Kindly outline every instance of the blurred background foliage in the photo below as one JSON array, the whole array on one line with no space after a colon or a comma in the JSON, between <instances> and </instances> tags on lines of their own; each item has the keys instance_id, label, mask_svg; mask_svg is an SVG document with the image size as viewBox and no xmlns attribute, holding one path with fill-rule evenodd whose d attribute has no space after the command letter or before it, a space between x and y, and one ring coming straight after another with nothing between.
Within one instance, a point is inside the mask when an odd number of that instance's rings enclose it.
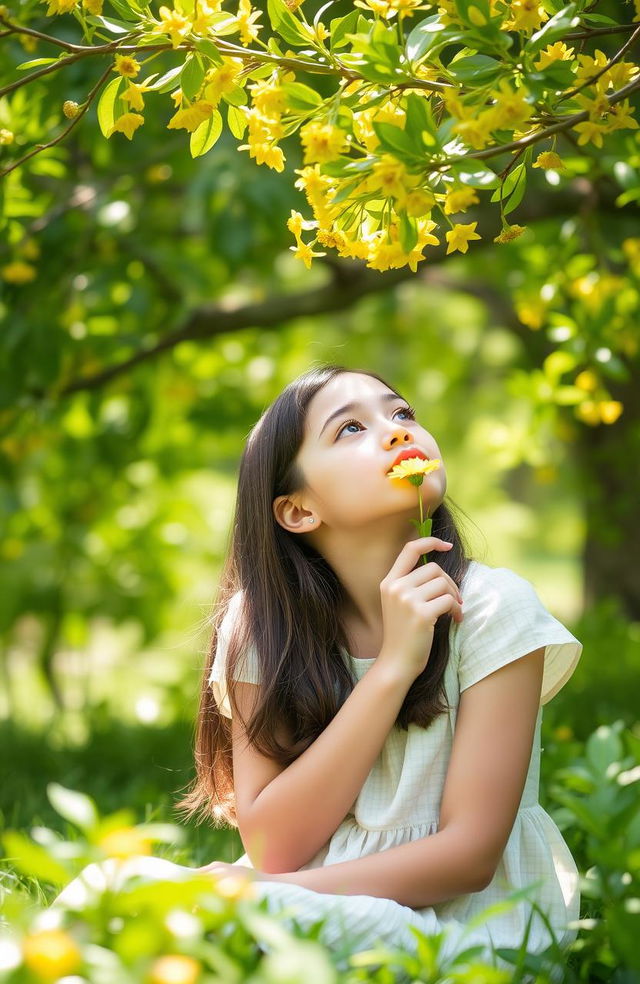
<instances>
[{"instance_id":1,"label":"blurred background foliage","mask_svg":"<svg viewBox=\"0 0 640 984\"><path fill-rule=\"evenodd\" d=\"M591 150L584 174L566 183L540 173L510 220L528 225L528 233L505 247L483 240L466 254L426 263L424 270L363 277L361 265L326 258L308 271L291 256L286 217L305 202L284 176L254 165L225 132L211 154L193 161L182 137L152 115L131 144L121 134L106 142L86 119L69 140L7 176L4 192L7 237L3 262L18 254L37 271L29 282L2 281L0 301L0 515L0 629L2 656L0 817L11 828L62 824L44 795L50 780L88 792L105 812L130 805L141 819L175 818L171 807L192 776L191 743L199 679L207 642L207 620L229 534L238 462L246 435L265 407L294 376L323 361L376 370L415 404L420 420L436 436L447 462L450 498L465 511L475 557L494 566L510 566L533 582L543 601L584 643L583 659L569 684L545 710L543 772L565 761L597 726L620 720L637 735L635 680L640 672L639 487L640 420L637 217L639 149L636 132L621 134L616 149ZM184 858L233 860L243 851L236 833L189 826ZM31 108L36 134L63 99L82 99L90 66L79 61L61 89L42 92ZM13 42L15 62L43 54L39 45ZM290 167L301 164L290 147Z\"/></svg>"}]
</instances>

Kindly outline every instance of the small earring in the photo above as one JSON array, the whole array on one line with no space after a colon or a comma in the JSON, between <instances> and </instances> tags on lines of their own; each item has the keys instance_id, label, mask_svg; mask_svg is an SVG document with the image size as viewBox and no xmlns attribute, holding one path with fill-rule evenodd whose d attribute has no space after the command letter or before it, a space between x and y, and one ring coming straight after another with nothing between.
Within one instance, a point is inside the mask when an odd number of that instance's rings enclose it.
<instances>
[{"instance_id":1,"label":"small earring","mask_svg":"<svg viewBox=\"0 0 640 984\"><path fill-rule=\"evenodd\" d=\"M315 520L314 518L310 518L309 517L308 522L312 523L316 521Z\"/></svg>"}]
</instances>

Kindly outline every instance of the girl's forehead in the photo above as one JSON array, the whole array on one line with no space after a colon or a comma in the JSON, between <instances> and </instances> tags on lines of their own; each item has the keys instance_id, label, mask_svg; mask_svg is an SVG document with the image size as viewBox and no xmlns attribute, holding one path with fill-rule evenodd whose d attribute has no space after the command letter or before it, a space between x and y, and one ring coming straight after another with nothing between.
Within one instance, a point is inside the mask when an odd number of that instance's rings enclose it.
<instances>
[{"instance_id":1,"label":"girl's forehead","mask_svg":"<svg viewBox=\"0 0 640 984\"><path fill-rule=\"evenodd\" d=\"M358 373L344 373L331 380L315 394L309 404L307 412L307 431L312 435L318 435L328 415L351 403L358 403L374 405L381 397L395 392L377 379Z\"/></svg>"}]
</instances>

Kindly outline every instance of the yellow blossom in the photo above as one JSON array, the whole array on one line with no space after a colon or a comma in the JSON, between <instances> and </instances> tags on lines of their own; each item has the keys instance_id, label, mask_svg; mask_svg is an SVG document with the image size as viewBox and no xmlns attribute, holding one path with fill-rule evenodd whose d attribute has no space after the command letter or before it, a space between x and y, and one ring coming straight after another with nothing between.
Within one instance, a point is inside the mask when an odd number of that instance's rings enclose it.
<instances>
[{"instance_id":1,"label":"yellow blossom","mask_svg":"<svg viewBox=\"0 0 640 984\"><path fill-rule=\"evenodd\" d=\"M401 479L410 478L414 476L425 476L441 467L441 459L425 459L418 456L404 459L387 472L387 477L394 479Z\"/></svg>"},{"instance_id":2,"label":"yellow blossom","mask_svg":"<svg viewBox=\"0 0 640 984\"><path fill-rule=\"evenodd\" d=\"M538 60L533 64L538 70L542 70L557 61L562 60L570 60L574 51L574 47L568 48L564 42L560 41L548 46L540 52Z\"/></svg>"},{"instance_id":3,"label":"yellow blossom","mask_svg":"<svg viewBox=\"0 0 640 984\"><path fill-rule=\"evenodd\" d=\"M196 984L200 976L202 968L201 964L190 956L181 954L166 954L155 959L151 965L146 979L148 984Z\"/></svg>"},{"instance_id":4,"label":"yellow blossom","mask_svg":"<svg viewBox=\"0 0 640 984\"><path fill-rule=\"evenodd\" d=\"M300 129L300 137L304 150L304 163L323 162L333 161L338 158L346 146L346 133L340 128L328 123L312 120Z\"/></svg>"},{"instance_id":5,"label":"yellow blossom","mask_svg":"<svg viewBox=\"0 0 640 984\"><path fill-rule=\"evenodd\" d=\"M233 90L238 84L238 77L244 66L241 59L224 57L222 65L207 72L205 76L205 87L204 91L205 99L216 107L223 94Z\"/></svg>"},{"instance_id":6,"label":"yellow blossom","mask_svg":"<svg viewBox=\"0 0 640 984\"><path fill-rule=\"evenodd\" d=\"M585 144L590 141L597 147L603 147L603 133L607 133L606 125L596 123L590 120L586 120L574 125L572 128L580 133L577 142L580 146Z\"/></svg>"},{"instance_id":7,"label":"yellow blossom","mask_svg":"<svg viewBox=\"0 0 640 984\"><path fill-rule=\"evenodd\" d=\"M533 113L533 107L526 100L527 90L522 86L517 90L512 90L507 80L501 79L499 85L498 90L494 92L496 102L492 108L494 116L494 128L501 126L512 127L528 120Z\"/></svg>"},{"instance_id":8,"label":"yellow blossom","mask_svg":"<svg viewBox=\"0 0 640 984\"><path fill-rule=\"evenodd\" d=\"M36 268L30 264L20 260L15 260L3 266L0 270L2 277L7 283L22 284L32 281L36 276Z\"/></svg>"},{"instance_id":9,"label":"yellow blossom","mask_svg":"<svg viewBox=\"0 0 640 984\"><path fill-rule=\"evenodd\" d=\"M99 839L98 844L109 857L123 859L134 856L147 855L152 854L152 847L151 840L135 827L122 827L110 831Z\"/></svg>"},{"instance_id":10,"label":"yellow blossom","mask_svg":"<svg viewBox=\"0 0 640 984\"><path fill-rule=\"evenodd\" d=\"M389 20L397 15L400 20L408 16L412 16L416 10L427 9L422 0L354 0L356 6L372 11L383 18Z\"/></svg>"},{"instance_id":11,"label":"yellow blossom","mask_svg":"<svg viewBox=\"0 0 640 984\"><path fill-rule=\"evenodd\" d=\"M638 121L631 115L635 110L630 104L628 98L617 103L610 107L607 123L607 131L611 132L618 129L627 128L635 129L638 128Z\"/></svg>"},{"instance_id":12,"label":"yellow blossom","mask_svg":"<svg viewBox=\"0 0 640 984\"><path fill-rule=\"evenodd\" d=\"M22 947L24 962L29 971L41 980L55 980L72 974L77 971L82 962L82 957L79 947L71 936L64 931L57 929L45 929L28 934L22 941Z\"/></svg>"},{"instance_id":13,"label":"yellow blossom","mask_svg":"<svg viewBox=\"0 0 640 984\"><path fill-rule=\"evenodd\" d=\"M593 391L598 387L599 383L597 375L591 370L582 370L575 379L575 385L579 388L589 391Z\"/></svg>"},{"instance_id":14,"label":"yellow blossom","mask_svg":"<svg viewBox=\"0 0 640 984\"><path fill-rule=\"evenodd\" d=\"M564 167L564 163L558 154L552 151L546 151L539 154L532 166L533 168L552 169L561 169Z\"/></svg>"},{"instance_id":15,"label":"yellow blossom","mask_svg":"<svg viewBox=\"0 0 640 984\"><path fill-rule=\"evenodd\" d=\"M455 224L453 228L445 233L448 244L447 255L456 250L465 253L468 251L468 243L472 240L480 240L481 238L475 231L478 222L474 222L469 224Z\"/></svg>"},{"instance_id":16,"label":"yellow blossom","mask_svg":"<svg viewBox=\"0 0 640 984\"><path fill-rule=\"evenodd\" d=\"M461 139L465 143L474 149L483 149L490 140L492 130L497 126L493 108L475 115L473 110L469 118L461 120L454 125L452 129Z\"/></svg>"},{"instance_id":17,"label":"yellow blossom","mask_svg":"<svg viewBox=\"0 0 640 984\"><path fill-rule=\"evenodd\" d=\"M469 206L475 203L479 203L479 199L476 194L474 189L467 186L457 188L453 188L446 193L444 207L445 214L451 214L466 211Z\"/></svg>"},{"instance_id":18,"label":"yellow blossom","mask_svg":"<svg viewBox=\"0 0 640 984\"><path fill-rule=\"evenodd\" d=\"M430 191L426 191L422 189L416 189L409 192L405 201L405 210L407 214L412 217L421 217L427 215L431 210L435 203L435 197Z\"/></svg>"},{"instance_id":19,"label":"yellow blossom","mask_svg":"<svg viewBox=\"0 0 640 984\"><path fill-rule=\"evenodd\" d=\"M606 83L606 88L611 87L616 90L622 87L636 78L640 72L640 67L634 63L630 62L618 62L611 66L601 77L598 81L602 83Z\"/></svg>"},{"instance_id":20,"label":"yellow blossom","mask_svg":"<svg viewBox=\"0 0 640 984\"><path fill-rule=\"evenodd\" d=\"M148 90L149 87L141 84L130 82L126 90L121 97L124 101L128 103L131 109L136 110L142 110L144 107L144 102L143 93Z\"/></svg>"},{"instance_id":21,"label":"yellow blossom","mask_svg":"<svg viewBox=\"0 0 640 984\"><path fill-rule=\"evenodd\" d=\"M549 19L544 7L538 0L511 0L509 11L509 19L503 24L503 28L507 30L512 30L521 31L528 34L533 31L537 31L543 22Z\"/></svg>"},{"instance_id":22,"label":"yellow blossom","mask_svg":"<svg viewBox=\"0 0 640 984\"><path fill-rule=\"evenodd\" d=\"M327 255L323 252L314 252L311 246L300 241L297 246L289 247L296 257L303 261L307 269L311 269L312 258Z\"/></svg>"},{"instance_id":23,"label":"yellow blossom","mask_svg":"<svg viewBox=\"0 0 640 984\"><path fill-rule=\"evenodd\" d=\"M53 14L62 14L70 12L76 7L78 0L49 0L49 3L47 11L47 16L51 16Z\"/></svg>"},{"instance_id":24,"label":"yellow blossom","mask_svg":"<svg viewBox=\"0 0 640 984\"><path fill-rule=\"evenodd\" d=\"M156 22L151 33L157 33L166 34L171 38L172 46L177 49L184 37L190 30L192 25L188 18L178 11L164 5L159 8L160 22Z\"/></svg>"},{"instance_id":25,"label":"yellow blossom","mask_svg":"<svg viewBox=\"0 0 640 984\"><path fill-rule=\"evenodd\" d=\"M619 401L600 401L598 404L598 408L602 422L606 424L613 424L621 414L623 409L623 404Z\"/></svg>"},{"instance_id":26,"label":"yellow blossom","mask_svg":"<svg viewBox=\"0 0 640 984\"><path fill-rule=\"evenodd\" d=\"M70 119L76 118L79 114L81 109L80 105L76 102L71 100L65 100L62 107L64 116Z\"/></svg>"},{"instance_id":27,"label":"yellow blossom","mask_svg":"<svg viewBox=\"0 0 640 984\"><path fill-rule=\"evenodd\" d=\"M526 231L526 227L521 226L517 224L513 224L504 227L498 236L494 237L493 242L502 244L513 240L517 238Z\"/></svg>"},{"instance_id":28,"label":"yellow blossom","mask_svg":"<svg viewBox=\"0 0 640 984\"><path fill-rule=\"evenodd\" d=\"M128 112L119 117L110 129L108 134L109 138L114 132L121 132L125 134L130 141L136 129L144 123L144 117L138 113Z\"/></svg>"},{"instance_id":29,"label":"yellow blossom","mask_svg":"<svg viewBox=\"0 0 640 984\"><path fill-rule=\"evenodd\" d=\"M215 107L211 102L204 100L197 100L187 107L179 109L171 118L166 127L176 129L183 128L189 132L194 132L198 127L203 122L211 116Z\"/></svg>"},{"instance_id":30,"label":"yellow blossom","mask_svg":"<svg viewBox=\"0 0 640 984\"><path fill-rule=\"evenodd\" d=\"M592 78L598 71L606 66L608 61L607 55L598 48L595 52L595 57L583 54L578 54L577 58L579 63L579 66L575 74L576 79L580 82L586 81Z\"/></svg>"},{"instance_id":31,"label":"yellow blossom","mask_svg":"<svg viewBox=\"0 0 640 984\"><path fill-rule=\"evenodd\" d=\"M0 145L10 145L14 140L14 133L10 130L6 128L0 128Z\"/></svg>"},{"instance_id":32,"label":"yellow blossom","mask_svg":"<svg viewBox=\"0 0 640 984\"><path fill-rule=\"evenodd\" d=\"M103 0L83 0L83 6L91 15L98 16L102 14L103 6Z\"/></svg>"},{"instance_id":33,"label":"yellow blossom","mask_svg":"<svg viewBox=\"0 0 640 984\"><path fill-rule=\"evenodd\" d=\"M275 81L260 80L253 85L249 87L252 95L252 103L259 113L268 117L279 118L286 107L286 100L281 86Z\"/></svg>"},{"instance_id":34,"label":"yellow blossom","mask_svg":"<svg viewBox=\"0 0 640 984\"><path fill-rule=\"evenodd\" d=\"M127 55L123 55L115 54L115 66L112 70L124 77L129 78L135 77L140 72L140 65L135 58Z\"/></svg>"},{"instance_id":35,"label":"yellow blossom","mask_svg":"<svg viewBox=\"0 0 640 984\"><path fill-rule=\"evenodd\" d=\"M241 41L243 45L247 45L257 38L261 26L256 23L262 13L259 9L252 9L250 0L239 0L238 11L236 15L236 19L240 32Z\"/></svg>"},{"instance_id":36,"label":"yellow blossom","mask_svg":"<svg viewBox=\"0 0 640 984\"><path fill-rule=\"evenodd\" d=\"M303 226L303 217L301 213L292 209L290 217L287 221L287 227L299 242Z\"/></svg>"},{"instance_id":37,"label":"yellow blossom","mask_svg":"<svg viewBox=\"0 0 640 984\"><path fill-rule=\"evenodd\" d=\"M192 28L193 32L200 35L207 35L212 29L215 30L214 21L222 6L222 0L213 0L213 4L205 0L198 0L194 13Z\"/></svg>"},{"instance_id":38,"label":"yellow blossom","mask_svg":"<svg viewBox=\"0 0 640 984\"><path fill-rule=\"evenodd\" d=\"M546 316L547 306L543 300L539 297L536 297L516 302L515 307L516 313L520 321L532 330L539 330L542 326Z\"/></svg>"}]
</instances>

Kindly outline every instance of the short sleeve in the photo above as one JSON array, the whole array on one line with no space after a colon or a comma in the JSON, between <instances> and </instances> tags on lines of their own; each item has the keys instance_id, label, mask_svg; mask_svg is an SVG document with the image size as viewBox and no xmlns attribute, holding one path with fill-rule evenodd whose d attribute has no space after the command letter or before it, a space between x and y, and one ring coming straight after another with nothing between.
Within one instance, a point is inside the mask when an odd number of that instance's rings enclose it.
<instances>
[{"instance_id":1,"label":"short sleeve","mask_svg":"<svg viewBox=\"0 0 640 984\"><path fill-rule=\"evenodd\" d=\"M231 599L228 607L219 627L216 651L209 678L209 683L220 712L228 718L233 717L225 680L225 673L227 649L235 618L237 617L241 601L241 592L237 592ZM260 684L260 675L256 647L252 645L239 657L234 674L233 679L242 682Z\"/></svg>"},{"instance_id":2,"label":"short sleeve","mask_svg":"<svg viewBox=\"0 0 640 984\"><path fill-rule=\"evenodd\" d=\"M530 581L507 568L493 568L472 560L461 589L463 598L463 622L455 624L459 688L461 692L498 669L536 649L545 647L544 667L540 704L545 705L559 692L575 670L583 649L582 644L543 604Z\"/></svg>"}]
</instances>

